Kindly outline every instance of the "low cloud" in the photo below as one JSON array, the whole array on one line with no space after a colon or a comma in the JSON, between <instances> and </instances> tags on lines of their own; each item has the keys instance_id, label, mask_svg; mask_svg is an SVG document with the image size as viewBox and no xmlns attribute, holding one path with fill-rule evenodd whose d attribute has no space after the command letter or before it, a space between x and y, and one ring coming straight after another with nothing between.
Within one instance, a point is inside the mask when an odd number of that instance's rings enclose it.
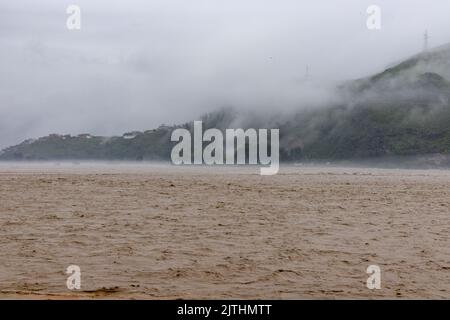
<instances>
[{"instance_id":1,"label":"low cloud","mask_svg":"<svg viewBox=\"0 0 450 320\"><path fill-rule=\"evenodd\" d=\"M205 112L226 106L242 109L278 112L324 104L335 98L332 88L340 81L364 76L380 70L389 63L421 51L423 30L429 29L431 46L450 41L449 1L436 0L431 7L428 1L379 1L383 19L381 31L369 31L366 27L366 8L372 3L355 0L345 0L338 4L323 0L309 3L292 0L280 1L195 0L109 1L76 1L82 11L82 30L67 31L65 9L71 3L67 1L7 1L0 3L0 148L17 143L27 138L40 136L55 132L76 134L86 132L102 135L113 135L132 130L146 130L162 123L171 124L197 119Z\"/></svg>"}]
</instances>

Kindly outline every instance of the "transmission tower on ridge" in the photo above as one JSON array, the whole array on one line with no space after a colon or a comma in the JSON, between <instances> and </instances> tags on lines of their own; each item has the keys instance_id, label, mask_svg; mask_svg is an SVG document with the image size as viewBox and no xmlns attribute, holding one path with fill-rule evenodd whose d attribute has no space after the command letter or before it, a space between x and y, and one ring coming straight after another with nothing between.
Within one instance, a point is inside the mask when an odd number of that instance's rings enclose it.
<instances>
[{"instance_id":1,"label":"transmission tower on ridge","mask_svg":"<svg viewBox=\"0 0 450 320\"><path fill-rule=\"evenodd\" d=\"M307 65L305 71L305 81L308 81L310 78L309 65Z\"/></svg>"},{"instance_id":2,"label":"transmission tower on ridge","mask_svg":"<svg viewBox=\"0 0 450 320\"><path fill-rule=\"evenodd\" d=\"M424 36L424 52L427 52L428 51L428 47L429 37L428 32L426 29Z\"/></svg>"}]
</instances>

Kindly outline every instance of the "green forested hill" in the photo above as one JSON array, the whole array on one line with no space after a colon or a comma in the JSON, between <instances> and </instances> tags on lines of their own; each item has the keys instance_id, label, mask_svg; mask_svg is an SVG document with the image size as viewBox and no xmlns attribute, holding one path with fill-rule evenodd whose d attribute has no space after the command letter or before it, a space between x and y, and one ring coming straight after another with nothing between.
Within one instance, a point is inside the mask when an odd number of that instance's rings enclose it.
<instances>
[{"instance_id":1,"label":"green forested hill","mask_svg":"<svg viewBox=\"0 0 450 320\"><path fill-rule=\"evenodd\" d=\"M296 161L307 160L331 160L362 159L386 156L393 156L439 154L450 155L450 46L444 46L426 53L422 53L373 76L345 83L339 87L335 104L316 108L302 108L287 115L276 117L244 113L231 109L223 109L204 116L203 120L206 127L213 127L224 129L230 127L279 128L282 160ZM34 140L28 140L18 145L7 148L0 155L1 160L57 160L70 159L125 160L160 160L169 159L172 146L170 135L174 127L161 126L160 128L143 132L132 132L119 137L98 137L86 135L72 136L52 135ZM183 127L190 128L191 124L187 123Z\"/></svg>"}]
</instances>

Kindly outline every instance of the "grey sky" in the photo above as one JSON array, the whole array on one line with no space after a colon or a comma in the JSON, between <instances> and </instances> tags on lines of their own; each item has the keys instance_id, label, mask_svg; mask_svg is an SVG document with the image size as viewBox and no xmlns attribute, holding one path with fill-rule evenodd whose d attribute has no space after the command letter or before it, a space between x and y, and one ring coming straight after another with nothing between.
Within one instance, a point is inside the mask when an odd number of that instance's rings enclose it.
<instances>
[{"instance_id":1,"label":"grey sky","mask_svg":"<svg viewBox=\"0 0 450 320\"><path fill-rule=\"evenodd\" d=\"M172 124L195 119L203 112L225 106L282 110L302 107L325 97L324 89L337 81L361 77L380 70L390 63L400 60L421 50L424 30L429 29L431 47L450 42L450 2L446 0L382 0L376 1L354 0L317 0L313 1L285 0L128 0L119 1L105 0L2 0L0 4L0 148L18 143L26 138L40 136L55 132L76 134L86 132L104 135L120 134L129 130L142 130L152 128L162 123ZM80 5L82 12L82 29L77 31L66 30L66 9L69 4ZM370 32L366 27L366 9L373 3L382 8L382 30ZM305 86L301 81L307 64L315 86Z\"/></svg>"}]
</instances>

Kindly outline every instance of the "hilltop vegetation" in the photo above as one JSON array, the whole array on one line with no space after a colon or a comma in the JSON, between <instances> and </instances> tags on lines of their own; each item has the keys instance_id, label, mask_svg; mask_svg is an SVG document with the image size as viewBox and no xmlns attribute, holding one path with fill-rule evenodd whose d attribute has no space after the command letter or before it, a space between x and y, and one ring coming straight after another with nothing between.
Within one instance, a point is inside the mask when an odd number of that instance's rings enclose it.
<instances>
[{"instance_id":1,"label":"hilltop vegetation","mask_svg":"<svg viewBox=\"0 0 450 320\"><path fill-rule=\"evenodd\" d=\"M267 115L245 114L232 109L224 109L205 115L202 119L206 128L212 127L221 129L238 127L249 128L279 128L282 161L363 159L390 156L408 156L434 154L450 155L450 47L446 46L416 56L373 76L345 83L339 87L339 96L334 104L317 108L303 108L288 115L275 117ZM49 160L80 159L103 160L160 160L169 159L172 146L170 135L173 129L180 127L191 128L192 123L187 123L180 126L162 126L156 129L143 132L131 132L119 137L102 137L86 135L72 136L52 135L34 140L28 140L18 145L4 149L0 155L0 160Z\"/></svg>"}]
</instances>

